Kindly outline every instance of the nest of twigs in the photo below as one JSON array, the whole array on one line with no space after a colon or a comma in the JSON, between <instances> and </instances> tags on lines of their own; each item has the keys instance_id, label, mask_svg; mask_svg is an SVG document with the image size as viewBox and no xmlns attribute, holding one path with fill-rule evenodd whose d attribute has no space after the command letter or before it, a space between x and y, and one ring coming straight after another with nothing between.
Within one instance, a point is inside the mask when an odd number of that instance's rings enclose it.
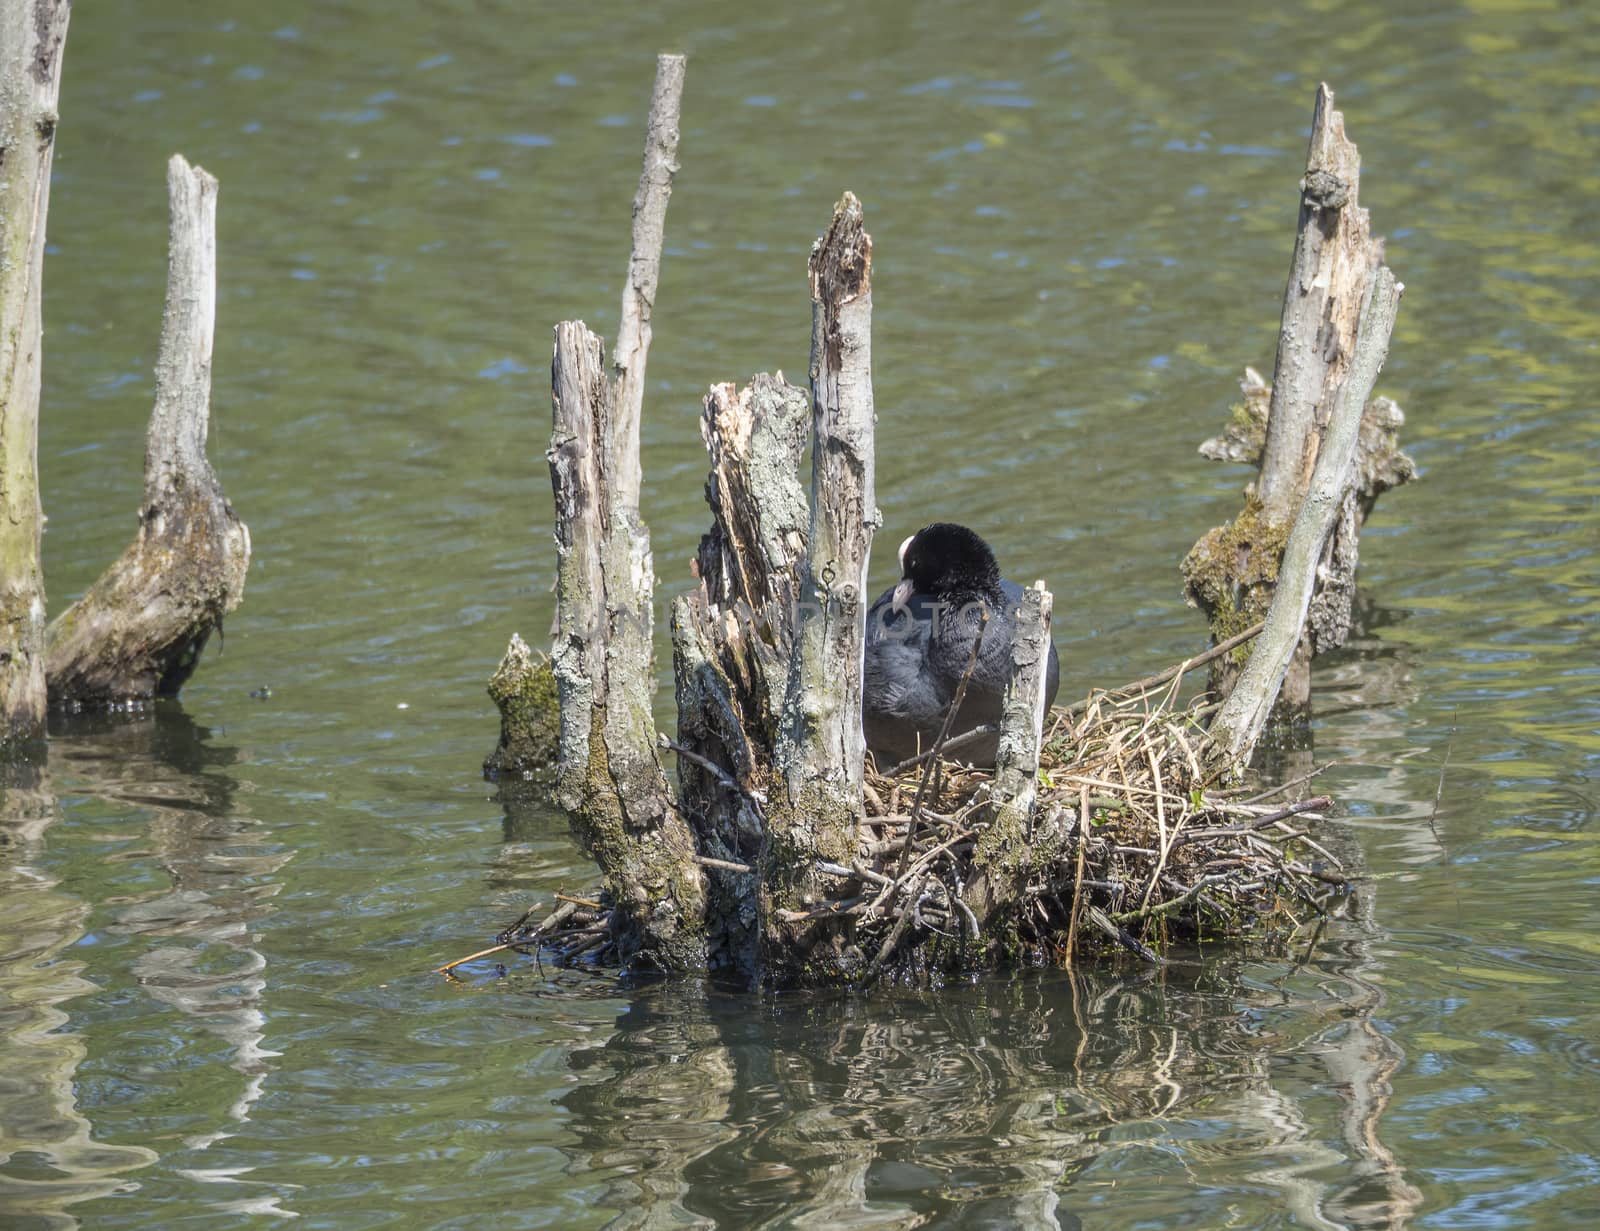
<instances>
[{"instance_id":1,"label":"nest of twigs","mask_svg":"<svg viewBox=\"0 0 1600 1231\"><path fill-rule=\"evenodd\" d=\"M1022 849L1009 852L1010 870L1017 879L1006 924L1007 939L1023 953L1066 966L1077 956L1120 946L1154 963L1172 941L1269 940L1286 937L1327 911L1348 889L1343 865L1305 829L1331 801L1323 796L1284 805L1272 801L1299 783L1258 794L1218 786L1223 770L1206 768L1208 702L1178 707L1170 694L1153 704L1149 693L1096 692L1078 705L1053 711L1046 725L1036 800ZM870 780L868 824L896 848L911 844L910 864L886 858L880 871L891 874L862 918L883 917L896 893L904 899L921 872L918 901L901 903L919 929L962 941L979 931L965 898L993 818L989 773L943 760L933 770L896 768ZM896 945L878 959L887 964Z\"/></svg>"},{"instance_id":2,"label":"nest of twigs","mask_svg":"<svg viewBox=\"0 0 1600 1231\"><path fill-rule=\"evenodd\" d=\"M1285 805L1278 801L1303 780L1253 795L1249 788L1225 787L1226 771L1209 762L1205 722L1215 705L1204 698L1183 706L1176 697L1181 671L1119 691L1103 691L1047 715L1034 805L1020 834L997 835L992 772L962 764L958 739L930 755L879 771L869 764L860 854L849 866L821 865L830 899L807 911L781 915L786 924L845 919L856 968L866 981L888 971L949 971L1022 960L1069 965L1077 958L1122 949L1155 963L1173 942L1284 940L1328 911L1348 890L1345 868L1306 828L1331 801L1322 796ZM558 962L614 957L607 899L558 896L558 907L539 922L532 911L497 937L501 948L540 950ZM748 874L755 869L707 858L707 868Z\"/></svg>"}]
</instances>

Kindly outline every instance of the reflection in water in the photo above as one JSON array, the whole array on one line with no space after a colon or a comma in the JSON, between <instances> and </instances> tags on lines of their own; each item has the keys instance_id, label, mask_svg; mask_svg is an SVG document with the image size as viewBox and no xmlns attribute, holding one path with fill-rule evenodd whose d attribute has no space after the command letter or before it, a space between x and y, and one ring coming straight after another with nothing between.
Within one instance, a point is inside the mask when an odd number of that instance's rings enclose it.
<instances>
[{"instance_id":1,"label":"reflection in water","mask_svg":"<svg viewBox=\"0 0 1600 1231\"><path fill-rule=\"evenodd\" d=\"M1066 1227L1093 1225L1114 1208L1119 1225L1220 1225L1237 1216L1240 1189L1269 1190L1300 1227L1401 1231L1421 1207L1421 1194L1380 1131L1405 1054L1383 1028L1388 999L1379 952L1389 938L1376 917L1375 883L1355 892L1343 917L1301 938L1293 959L1274 968L1214 953L1120 978L1100 972L1052 972L922 992L756 998L695 985L656 984L637 990L607 1042L572 1057L583 1082L563 1098L582 1148L572 1162L573 1174L604 1176L615 1226ZM1404 653L1363 636L1320 678L1323 696L1351 694L1372 721L1374 746L1399 747L1402 733L1388 716L1412 687ZM1437 856L1427 800L1408 795L1404 775L1375 771L1363 794L1383 803L1416 859ZM1357 827L1329 824L1318 840L1355 873L1367 866ZM1273 768L1284 780L1310 769L1309 745Z\"/></svg>"},{"instance_id":2,"label":"reflection in water","mask_svg":"<svg viewBox=\"0 0 1600 1231\"><path fill-rule=\"evenodd\" d=\"M1218 958L1125 977L1056 973L919 992L760 999L689 985L660 984L637 991L606 1044L573 1056L584 1081L564 1098L583 1148L572 1170L605 1177L616 1228L696 1225L872 1227L1090 1225L1107 1205L1128 1225L1207 1225L1226 1211L1225 1180L1273 1188L1303 1226L1322 1228L1403 1228L1418 1196L1376 1134L1399 1054L1373 1026L1382 996L1363 976L1370 939L1359 926L1340 925L1343 939L1269 988L1255 968ZM1164 1185L1117 1189L1128 1170L1165 1175ZM1329 1081L1343 1102L1336 1146L1325 1109ZM1303 1073L1308 1056L1322 1061L1321 1075Z\"/></svg>"},{"instance_id":3,"label":"reflection in water","mask_svg":"<svg viewBox=\"0 0 1600 1231\"><path fill-rule=\"evenodd\" d=\"M87 1053L83 1037L67 1028L70 1016L61 1006L99 989L81 976L85 964L62 956L84 936L91 905L65 892L38 867L49 827L61 817L47 769L40 767L0 768L0 912L0 1109L0 1221L50 1228L74 1228L78 1221L65 1211L72 1205L128 1187L124 1176L156 1160L148 1149L110 1146L94 1141L93 1126L78 1106L74 1078Z\"/></svg>"},{"instance_id":4,"label":"reflection in water","mask_svg":"<svg viewBox=\"0 0 1600 1231\"><path fill-rule=\"evenodd\" d=\"M280 886L269 879L293 854L266 841L254 819L233 811L233 780L210 767L232 761L232 750L216 748L177 705L164 703L137 719L100 715L62 720L50 743L50 764L60 796L84 795L146 818L146 838L171 885L154 894L122 897L106 930L144 939L134 950L130 970L147 996L173 1008L230 1046L229 1065L244 1079L221 1124L183 1140L188 1149L200 1151L238 1131L261 1094L272 1052L262 1044L264 1020L260 1005L267 959L254 946L253 931ZM62 1030L70 1018L53 1008L44 1027L3 1023L0 1048L18 1050L18 1063L3 1066L10 1084L31 1070L39 1075L20 1084L67 1107L84 1047L78 1035ZM60 893L47 900L0 895L0 935L34 933L42 924L54 941L47 949L36 944L6 968L11 1001L43 958L84 937L90 906ZM157 1157L145 1149L112 1150L84 1145L89 1158L51 1153L52 1165L74 1177L73 1184L49 1177L52 1208L115 1190L116 1181L99 1180L98 1172L147 1165ZM28 814L9 827L33 848L24 858L36 861L44 851L44 829L59 811L48 783L39 792L8 791L6 812ZM64 980L58 966L51 971L49 1004L101 990L83 979ZM8 1123L24 1125L22 1137L5 1152L44 1149L43 1124L8 1116ZM276 1197L228 1202L212 1206L236 1211L276 1211ZM196 1180L235 1180L242 1169L189 1169L183 1173ZM16 859L0 875L27 876L28 864ZM90 1124L79 1116L77 1134L87 1144ZM32 914L18 914L17 904L32 901ZM56 1048L39 1047L43 1029ZM24 948L6 938L0 950ZM218 961L219 946L234 959Z\"/></svg>"}]
</instances>

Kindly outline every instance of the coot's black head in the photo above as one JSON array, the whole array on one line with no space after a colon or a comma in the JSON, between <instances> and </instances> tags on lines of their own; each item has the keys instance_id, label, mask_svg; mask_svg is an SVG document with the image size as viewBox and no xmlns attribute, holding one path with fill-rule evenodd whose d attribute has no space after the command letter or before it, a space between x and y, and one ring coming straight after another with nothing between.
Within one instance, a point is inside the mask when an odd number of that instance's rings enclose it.
<instances>
[{"instance_id":1,"label":"coot's black head","mask_svg":"<svg viewBox=\"0 0 1600 1231\"><path fill-rule=\"evenodd\" d=\"M900 552L904 586L906 582L918 593L951 602L981 598L1002 602L999 567L992 551L980 536L966 527L952 523L935 523L918 531L901 545Z\"/></svg>"}]
</instances>

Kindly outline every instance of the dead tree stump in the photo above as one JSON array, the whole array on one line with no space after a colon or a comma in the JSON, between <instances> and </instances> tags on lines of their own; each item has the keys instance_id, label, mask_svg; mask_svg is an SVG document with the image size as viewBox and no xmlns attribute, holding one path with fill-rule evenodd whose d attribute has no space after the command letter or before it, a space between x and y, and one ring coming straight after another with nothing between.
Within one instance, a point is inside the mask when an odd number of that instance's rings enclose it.
<instances>
[{"instance_id":1,"label":"dead tree stump","mask_svg":"<svg viewBox=\"0 0 1600 1231\"><path fill-rule=\"evenodd\" d=\"M169 161L167 178L171 214L168 285L157 369L155 401L147 436L144 491L136 539L81 598L52 622L47 633L50 700L55 705L97 704L175 695L193 672L210 634L240 602L250 558L250 533L229 502L206 456L216 298L216 179L176 155Z\"/></svg>"},{"instance_id":2,"label":"dead tree stump","mask_svg":"<svg viewBox=\"0 0 1600 1231\"><path fill-rule=\"evenodd\" d=\"M669 970L699 969L704 963L701 929L704 890L689 829L673 808L670 790L658 760L651 699L653 571L648 532L635 507L625 504L614 445L627 438L614 421L615 389L603 370L601 341L579 321L557 326L553 375L555 425L549 456L557 513L559 631L552 663L562 708L557 798L572 818L578 838L600 865L620 913L613 925L627 957L636 953Z\"/></svg>"},{"instance_id":3,"label":"dead tree stump","mask_svg":"<svg viewBox=\"0 0 1600 1231\"><path fill-rule=\"evenodd\" d=\"M1210 654L1058 712L1044 741L1052 598L1041 585L1023 594L1017 614L994 773L949 758L943 738L918 762L867 775L861 717L868 553L877 524L870 334L872 245L856 197L846 192L808 262L813 304L810 397L775 375L711 387L700 423L712 466L705 488L714 521L695 555L696 587L673 605L672 638L678 717L676 741L656 735L651 702L652 555L638 505L638 402L621 397L628 382L641 386L649 330L637 330L615 385L604 373L600 341L577 321L558 326L553 371L555 430L549 457L557 511L559 632L553 666L562 711L557 797L607 879L599 901L567 901L530 929L531 911L500 935L498 948L550 944L562 956L679 970L730 968L769 986L870 982L881 974L972 967L1025 954L1056 957L1107 942L1159 963L1147 939L1268 925L1293 900L1320 910L1343 887L1337 875L1300 863L1288 843L1304 837L1286 822L1328 802L1261 808L1215 792L1199 718L1211 707L1173 708L1178 676ZM1386 347L1399 288L1379 270L1332 420L1294 530L1257 684L1237 691L1269 707L1298 634L1319 552L1346 488L1357 422ZM647 221L659 123L675 124L676 102L656 93L626 295L649 297L656 273L637 245L660 245L659 218ZM1224 711L1229 756L1259 730L1256 713ZM809 497L795 473L809 436L813 464ZM656 756L664 747L678 758L675 796Z\"/></svg>"},{"instance_id":4,"label":"dead tree stump","mask_svg":"<svg viewBox=\"0 0 1600 1231\"><path fill-rule=\"evenodd\" d=\"M981 936L992 919L1016 908L1028 875L1053 856L1059 844L1049 841L1034 849L1035 805L1042 744L1053 598L1040 582L1023 593L1011 655L1011 674L1003 701L1000 735L991 794L993 815L988 828L978 839L974 856L974 874L967 884L966 901L973 913L977 933Z\"/></svg>"},{"instance_id":5,"label":"dead tree stump","mask_svg":"<svg viewBox=\"0 0 1600 1231\"><path fill-rule=\"evenodd\" d=\"M537 658L520 635L513 634L506 652L486 688L501 713L501 730L497 748L484 760L484 776L506 784L518 780L533 780L547 774L557 764L559 753L559 702L552 667L548 659Z\"/></svg>"},{"instance_id":6,"label":"dead tree stump","mask_svg":"<svg viewBox=\"0 0 1600 1231\"><path fill-rule=\"evenodd\" d=\"M1276 594L1280 564L1291 528L1302 505L1354 359L1359 321L1383 256L1383 242L1371 236L1367 211L1358 205L1360 159L1325 83L1317 93L1306 171L1302 181L1298 232L1284 301L1273 383L1269 386L1247 368L1242 401L1224 434L1201 445L1201 453L1217 460L1259 463L1259 473L1234 521L1201 537L1182 564L1187 595L1206 615L1216 645L1265 618ZM1380 493L1413 477L1416 468L1398 447L1397 431L1404 417L1392 401L1380 398L1366 407L1357 438L1352 482L1343 488L1336 522L1322 548L1307 618L1278 694L1278 713L1293 719L1309 711L1311 657L1342 645L1349 632L1361 525ZM1248 654L1243 649L1212 661L1210 688L1224 697L1233 691Z\"/></svg>"},{"instance_id":7,"label":"dead tree stump","mask_svg":"<svg viewBox=\"0 0 1600 1231\"><path fill-rule=\"evenodd\" d=\"M42 740L47 701L45 662L46 603L40 552L43 520L37 474L37 437L42 364L42 272L63 52L70 11L70 0L0 1L0 751Z\"/></svg>"},{"instance_id":8,"label":"dead tree stump","mask_svg":"<svg viewBox=\"0 0 1600 1231\"><path fill-rule=\"evenodd\" d=\"M696 559L700 587L679 601L674 614L681 796L709 855L744 867L715 869L717 951L742 971L778 983L839 979L863 963L839 922L808 913L829 895L825 884L859 852L865 750L861 719L866 570L877 514L874 492L874 424L870 366L870 237L864 229L860 202L847 192L810 259L813 315L809 433L813 460L809 502L795 474L807 439L806 395L777 376L759 375L743 390L717 385L707 397L701 428L713 463L706 489L715 522Z\"/></svg>"},{"instance_id":9,"label":"dead tree stump","mask_svg":"<svg viewBox=\"0 0 1600 1231\"><path fill-rule=\"evenodd\" d=\"M1264 628L1236 685L1213 722L1210 733L1220 753L1236 760L1246 755L1264 729L1283 680L1297 654L1317 578L1317 564L1350 502L1354 479L1354 458L1364 408L1385 358L1402 290L1387 266L1375 272L1352 351L1352 361L1332 417L1326 429L1308 489L1287 540L1273 598Z\"/></svg>"},{"instance_id":10,"label":"dead tree stump","mask_svg":"<svg viewBox=\"0 0 1600 1231\"><path fill-rule=\"evenodd\" d=\"M661 56L634 219L634 245L623 300L621 336L629 340L613 382L604 371L601 341L580 322L564 322L556 327L552 376L554 428L548 457L555 499L558 554L558 630L552 662L560 703L560 735L556 793L579 838L604 872L614 904L610 928L622 957L670 970L704 969L704 884L690 831L677 811L659 759L652 707L653 566L648 529L639 514L639 419L650 334L648 325L659 269L664 220L673 172L683 71L682 56Z\"/></svg>"},{"instance_id":11,"label":"dead tree stump","mask_svg":"<svg viewBox=\"0 0 1600 1231\"><path fill-rule=\"evenodd\" d=\"M812 447L811 519L806 552L800 563L789 669L774 760L776 777L759 867L764 881L766 969L810 962L826 924L795 928L782 922L787 913L819 897L817 860L847 863L857 847L857 823L862 815L865 747L862 720L862 674L867 612L866 583L871 542L879 520L875 499L874 411L871 378L871 238L864 229L860 202L847 192L809 259L814 322L811 353Z\"/></svg>"},{"instance_id":12,"label":"dead tree stump","mask_svg":"<svg viewBox=\"0 0 1600 1231\"><path fill-rule=\"evenodd\" d=\"M677 751L680 807L693 818L700 851L709 859L708 950L713 966L732 966L753 980L759 976L760 894L755 869L762 855L770 777L788 682L798 568L805 555L810 521L806 494L796 474L809 433L809 399L805 391L787 383L780 375L759 374L742 390L730 383L711 388L700 424L712 467L705 487L714 525L701 541L694 566L700 585L674 602L672 632L678 723Z\"/></svg>"}]
</instances>

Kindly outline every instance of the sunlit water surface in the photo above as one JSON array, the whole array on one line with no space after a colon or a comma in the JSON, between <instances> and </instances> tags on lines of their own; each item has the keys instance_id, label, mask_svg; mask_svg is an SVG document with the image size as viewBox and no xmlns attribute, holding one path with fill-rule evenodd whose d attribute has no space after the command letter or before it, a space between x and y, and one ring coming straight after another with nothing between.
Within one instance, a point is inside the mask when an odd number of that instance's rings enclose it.
<instances>
[{"instance_id":1,"label":"sunlit water surface","mask_svg":"<svg viewBox=\"0 0 1600 1231\"><path fill-rule=\"evenodd\" d=\"M134 724L81 721L57 731L43 778L7 793L0 833L0 1224L10 1228L227 1226L296 1215L305 1227L1588 1227L1600 1223L1600 917L1596 347L1600 260L1600 18L1580 4L1077 4L569 5L109 1L77 7L68 44L47 267L47 383L41 442L52 609L81 592L132 532L164 272L163 160L180 150L222 179L213 458L257 545L246 598L181 703ZM809 331L804 255L844 188L862 197L874 238L879 489L889 544L937 516L980 527L1014 577L1051 579L1067 697L1161 667L1202 643L1175 569L1193 539L1234 510L1245 475L1194 454L1225 417L1242 364L1270 365L1314 84L1331 80L1366 163L1361 194L1408 290L1382 389L1402 401L1423 481L1384 500L1364 540L1365 631L1321 673L1315 748L1370 877L1346 919L1284 956L1197 955L1155 972L1127 966L926 991L756 999L722 989L478 962L451 983L431 973L552 892L593 880L556 814L500 807L476 770L496 731L483 684L513 630L541 642L549 623L548 329L568 316L613 334L653 53L690 52L680 173L649 369L644 466L663 602L682 588L704 514L697 397L708 383L778 367L803 380Z\"/></svg>"}]
</instances>

